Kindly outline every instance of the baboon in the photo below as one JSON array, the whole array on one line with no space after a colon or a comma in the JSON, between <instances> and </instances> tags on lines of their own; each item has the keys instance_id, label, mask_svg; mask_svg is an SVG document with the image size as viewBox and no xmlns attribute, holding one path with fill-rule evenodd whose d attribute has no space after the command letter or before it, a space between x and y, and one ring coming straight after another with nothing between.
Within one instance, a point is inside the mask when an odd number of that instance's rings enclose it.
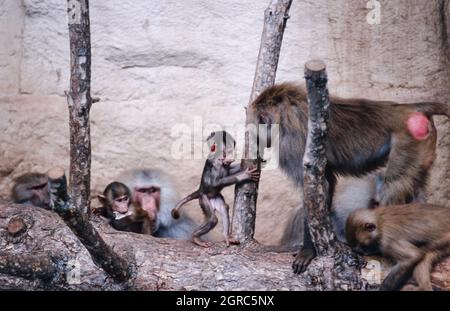
<instances>
[{"instance_id":1,"label":"baboon","mask_svg":"<svg viewBox=\"0 0 450 311\"><path fill-rule=\"evenodd\" d=\"M365 255L380 254L395 260L396 264L382 283L380 290L399 290L408 280L412 275L418 286L418 290L432 290L430 274L434 264L445 256L450 255L450 207L419 203L414 204L358 209L350 214L346 223L346 237L348 244L358 252Z\"/></svg>"},{"instance_id":2,"label":"baboon","mask_svg":"<svg viewBox=\"0 0 450 311\"><path fill-rule=\"evenodd\" d=\"M39 173L26 173L14 179L14 185L12 189L12 198L15 203L22 203L31 204L37 207L41 207L49 210L50 198L48 184L48 178L45 174Z\"/></svg>"},{"instance_id":3,"label":"baboon","mask_svg":"<svg viewBox=\"0 0 450 311\"><path fill-rule=\"evenodd\" d=\"M207 141L210 151L204 166L199 189L182 199L172 211L172 215L176 220L179 216L179 211L184 204L194 199L199 199L200 206L206 218L205 222L194 231L192 235L192 239L195 244L205 247L210 247L210 243L202 240L201 237L209 232L217 225L218 219L215 213L217 209L222 216L223 228L223 234L227 246L230 244L236 244L240 243L231 237L229 215L229 207L221 194L223 188L245 180L259 180L259 173L256 168L242 171L239 163L232 164L235 160L235 141L231 135L223 130L216 132L212 132Z\"/></svg>"},{"instance_id":4,"label":"baboon","mask_svg":"<svg viewBox=\"0 0 450 311\"><path fill-rule=\"evenodd\" d=\"M101 215L109 219L109 224L117 230L139 233L152 234L151 222L148 216L148 213L143 210L139 204L131 205L131 193L128 187L122 183L116 182L112 182L107 186L102 194L98 195L98 199L102 204L102 209L95 209L100 211L100 215Z\"/></svg>"},{"instance_id":5,"label":"baboon","mask_svg":"<svg viewBox=\"0 0 450 311\"><path fill-rule=\"evenodd\" d=\"M379 198L380 205L401 204L410 202L417 198L423 198L423 190L426 183L429 169L435 159L436 131L432 118L433 115L450 115L450 110L447 105L438 103L401 104L393 102L362 99L345 99L331 96L328 142L326 151L327 159L326 176L329 186L329 207L333 196L337 176L362 176L382 166L386 167ZM304 88L291 83L284 83L267 88L252 102L247 110L248 120L258 128L258 124L272 125L279 124L279 160L281 168L291 177L298 186L302 186L303 180L302 159L304 154L308 120L308 108L306 92ZM308 225L305 218L304 233L304 243L293 263L294 272L302 273L316 255L314 246L311 239ZM271 145L271 127L267 125L267 131L252 133L250 137L259 143L259 157L263 158L263 146Z\"/></svg>"},{"instance_id":6,"label":"baboon","mask_svg":"<svg viewBox=\"0 0 450 311\"><path fill-rule=\"evenodd\" d=\"M184 213L176 220L172 218L171 211L174 207L179 197L178 193L169 177L163 171L155 169L134 169L125 172L118 176L116 180L126 185L130 192L133 206L140 208L147 213L146 221L149 225L149 232L148 233L156 237L168 237L180 239L190 239L192 231L196 227L196 223Z\"/></svg>"}]
</instances>

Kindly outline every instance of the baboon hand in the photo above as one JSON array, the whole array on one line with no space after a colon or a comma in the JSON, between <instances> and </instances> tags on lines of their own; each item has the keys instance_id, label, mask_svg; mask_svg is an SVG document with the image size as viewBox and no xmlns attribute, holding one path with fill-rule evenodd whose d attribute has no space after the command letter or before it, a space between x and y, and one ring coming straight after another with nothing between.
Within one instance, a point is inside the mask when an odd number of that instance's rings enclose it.
<instances>
[{"instance_id":1,"label":"baboon hand","mask_svg":"<svg viewBox=\"0 0 450 311\"><path fill-rule=\"evenodd\" d=\"M246 180L259 181L260 175L260 173L256 167L251 169L249 168L247 168L244 172L243 176L244 176L243 180Z\"/></svg>"}]
</instances>

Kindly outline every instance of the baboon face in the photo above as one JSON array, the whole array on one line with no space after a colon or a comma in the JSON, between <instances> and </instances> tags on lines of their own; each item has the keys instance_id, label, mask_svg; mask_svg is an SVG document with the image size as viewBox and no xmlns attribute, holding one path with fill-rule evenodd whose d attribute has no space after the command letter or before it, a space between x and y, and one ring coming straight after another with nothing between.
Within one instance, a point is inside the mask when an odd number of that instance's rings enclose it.
<instances>
[{"instance_id":1,"label":"baboon face","mask_svg":"<svg viewBox=\"0 0 450 311\"><path fill-rule=\"evenodd\" d=\"M43 184L39 185L32 188L32 192L33 194L31 198L31 202L34 206L43 207L48 206L50 203L50 199L48 186L47 182Z\"/></svg>"},{"instance_id":2,"label":"baboon face","mask_svg":"<svg viewBox=\"0 0 450 311\"><path fill-rule=\"evenodd\" d=\"M158 213L160 209L161 193L160 187L152 185L144 185L139 187L135 187L132 194L133 198L133 202L139 206L143 210L147 213L151 229L152 234L156 232L159 226Z\"/></svg>"},{"instance_id":3,"label":"baboon face","mask_svg":"<svg viewBox=\"0 0 450 311\"><path fill-rule=\"evenodd\" d=\"M106 217L113 219L118 219L125 216L131 212L129 208L131 203L131 195L130 191L127 186L119 182L111 182L105 189L102 195L98 195L98 199L103 205L106 209Z\"/></svg>"},{"instance_id":4,"label":"baboon face","mask_svg":"<svg viewBox=\"0 0 450 311\"><path fill-rule=\"evenodd\" d=\"M248 109L248 124L247 129L249 136L250 152L257 150L257 154L252 154L257 156L262 159L264 158L264 151L266 147L271 148L273 144L272 137L272 130L274 124L279 124L279 114L275 112L273 107L268 108L266 111L258 111L254 105L251 105Z\"/></svg>"},{"instance_id":5,"label":"baboon face","mask_svg":"<svg viewBox=\"0 0 450 311\"><path fill-rule=\"evenodd\" d=\"M377 227L375 223L370 221L366 221L358 217L358 213L353 213L348 217L346 225L346 239L349 246L353 248L356 252L364 255L368 255L377 253L379 248L378 245L378 231ZM361 211L359 215L363 214Z\"/></svg>"},{"instance_id":6,"label":"baboon face","mask_svg":"<svg viewBox=\"0 0 450 311\"><path fill-rule=\"evenodd\" d=\"M130 199L128 195L124 195L119 197L118 197L113 200L112 208L113 212L117 212L121 214L125 214L129 211L128 210L130 203Z\"/></svg>"},{"instance_id":7,"label":"baboon face","mask_svg":"<svg viewBox=\"0 0 450 311\"><path fill-rule=\"evenodd\" d=\"M235 147L236 143L234 139L230 134L225 131L218 131L216 132L212 132L207 139L208 144L210 149L209 158L213 159L217 163L222 166L228 167L235 161L236 157Z\"/></svg>"}]
</instances>

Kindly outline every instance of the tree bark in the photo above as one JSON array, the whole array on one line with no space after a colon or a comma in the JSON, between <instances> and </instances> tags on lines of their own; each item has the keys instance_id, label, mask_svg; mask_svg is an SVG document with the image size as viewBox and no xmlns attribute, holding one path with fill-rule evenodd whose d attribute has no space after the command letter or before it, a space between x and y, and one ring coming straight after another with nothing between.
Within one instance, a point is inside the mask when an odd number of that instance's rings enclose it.
<instances>
[{"instance_id":1,"label":"tree bark","mask_svg":"<svg viewBox=\"0 0 450 311\"><path fill-rule=\"evenodd\" d=\"M311 61L305 64L305 75L309 108L308 131L304 156L303 158L304 202L305 213L310 226L311 236L314 242L318 256L325 256L333 254L335 244L337 243L337 238L333 231L331 221L329 216L328 197L328 185L325 176L325 169L327 164L326 151L328 129L329 113L329 108L330 104L326 85L327 81L327 75L324 62L318 61Z\"/></svg>"},{"instance_id":2,"label":"tree bark","mask_svg":"<svg viewBox=\"0 0 450 311\"><path fill-rule=\"evenodd\" d=\"M292 0L272 0L269 5L264 14L264 24L260 47L252 90L250 98L250 103L266 88L273 85L275 81L276 73L284 31L288 17L288 15ZM234 237L242 243L253 239L255 229L256 207L258 192L258 183L249 181L236 185L235 190L233 225L233 231ZM246 132L245 137L244 158L241 163L242 169L257 167L260 171L260 161L250 156L256 154L250 149L256 145L249 141L249 133ZM247 116L246 124L248 124L249 117Z\"/></svg>"},{"instance_id":3,"label":"tree bark","mask_svg":"<svg viewBox=\"0 0 450 311\"><path fill-rule=\"evenodd\" d=\"M26 205L21 205L0 201L0 256L7 256L7 260L0 257L0 289L44 290L238 290L323 290L322 282L332 279L334 271L334 258L330 256L320 257L313 261L309 267L307 274L297 275L292 274L292 250L281 253L252 242L242 246L227 247L220 241L207 249L195 246L189 241L153 237L148 235L115 231L105 219L92 215L92 224L107 244L112 246L117 254L134 263L132 276L127 282L117 283L92 261L92 257L80 241L59 216L51 211ZM449 266L450 257L438 266L433 275L433 286L439 289L449 289L450 270L441 268ZM20 240L12 239L7 231L8 223L13 217L26 217L27 229ZM18 265L24 269L39 268L39 273L31 271L14 272L6 266ZM390 269L382 265L382 274L386 275Z\"/></svg>"},{"instance_id":4,"label":"tree bark","mask_svg":"<svg viewBox=\"0 0 450 311\"><path fill-rule=\"evenodd\" d=\"M70 195L74 200L75 207L86 214L90 215L90 181L91 151L90 128L89 114L92 103L90 92L91 72L91 52L90 33L89 4L89 0L67 0L68 5L68 9L70 45L70 63L71 67L70 78L70 90L67 96L70 120Z\"/></svg>"},{"instance_id":5,"label":"tree bark","mask_svg":"<svg viewBox=\"0 0 450 311\"><path fill-rule=\"evenodd\" d=\"M330 216L329 197L329 189L325 174L327 162L326 153L330 103L328 95L326 65L321 61L309 61L305 66L305 75L309 108L308 129L305 152L303 159L304 201L305 215L309 224L310 232L318 256L334 256L334 262L331 271L331 278L323 279L322 285L324 289L340 290L361 289L363 285L360 271L364 262L349 249L339 242L333 230Z\"/></svg>"},{"instance_id":6,"label":"tree bark","mask_svg":"<svg viewBox=\"0 0 450 311\"><path fill-rule=\"evenodd\" d=\"M103 269L117 282L122 282L128 280L131 272L128 263L114 252L111 247L106 244L97 231L88 220L87 215L74 206L73 201L69 196L67 192L67 186L66 177L62 168L54 168L48 172L51 197L51 207L57 212L80 241L86 248L90 254L94 263Z\"/></svg>"},{"instance_id":7,"label":"tree bark","mask_svg":"<svg viewBox=\"0 0 450 311\"><path fill-rule=\"evenodd\" d=\"M8 274L16 277L20 277L29 280L35 280L40 279L44 281L52 279L56 273L57 269L50 257L46 256L43 254L16 254L5 252L0 252L0 274Z\"/></svg>"}]
</instances>

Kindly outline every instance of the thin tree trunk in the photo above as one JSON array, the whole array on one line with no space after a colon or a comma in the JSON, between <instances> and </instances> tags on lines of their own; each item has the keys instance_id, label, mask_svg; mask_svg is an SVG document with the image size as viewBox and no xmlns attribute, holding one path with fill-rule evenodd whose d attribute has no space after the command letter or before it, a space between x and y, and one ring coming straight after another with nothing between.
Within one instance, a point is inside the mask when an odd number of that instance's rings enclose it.
<instances>
[{"instance_id":1,"label":"thin tree trunk","mask_svg":"<svg viewBox=\"0 0 450 311\"><path fill-rule=\"evenodd\" d=\"M311 235L315 245L318 256L325 256L333 254L333 247L337 240L332 228L327 200L328 196L328 186L325 176L325 170L327 162L326 153L327 136L328 132L329 108L330 104L326 85L327 81L327 75L324 62L318 61L311 61L305 64L305 76L308 95L309 112L308 125L308 131L304 156L303 158L304 202L305 213L310 227Z\"/></svg>"},{"instance_id":2,"label":"thin tree trunk","mask_svg":"<svg viewBox=\"0 0 450 311\"><path fill-rule=\"evenodd\" d=\"M90 177L91 155L90 127L89 114L92 103L90 92L91 72L91 52L90 33L89 4L89 0L68 0L69 35L70 37L70 63L71 67L70 90L67 96L70 118L70 195L74 200L75 207L84 213L90 215Z\"/></svg>"},{"instance_id":3,"label":"thin tree trunk","mask_svg":"<svg viewBox=\"0 0 450 311\"><path fill-rule=\"evenodd\" d=\"M115 281L120 282L126 281L130 278L131 274L130 268L126 260L123 259L114 252L111 247L107 245L97 231L89 221L86 214L76 207L67 192L67 186L66 177L62 168L54 168L48 172L51 197L51 204L53 209L57 212L80 241L86 248L90 254L94 263L101 268L112 277Z\"/></svg>"},{"instance_id":4,"label":"thin tree trunk","mask_svg":"<svg viewBox=\"0 0 450 311\"><path fill-rule=\"evenodd\" d=\"M288 15L292 0L272 0L265 12L264 17L264 25L253 85L250 99L250 103L266 88L273 85L275 81L276 73L284 31ZM233 225L233 233L235 238L242 242L253 240L255 229L256 206L258 191L258 182L246 182L235 186L235 191ZM244 158L241 164L243 169L257 167L260 171L260 164L258 159L250 159L248 156L252 154L249 138L249 132L245 133L245 145ZM249 119L247 115L247 125Z\"/></svg>"},{"instance_id":5,"label":"thin tree trunk","mask_svg":"<svg viewBox=\"0 0 450 311\"><path fill-rule=\"evenodd\" d=\"M308 129L305 152L303 157L304 203L305 213L309 226L312 239L319 257L334 256L334 261L331 266L322 268L331 271L331 277L322 280L323 289L337 289L342 290L359 289L363 286L360 276L360 271L363 261L346 247L339 242L333 230L330 215L328 184L325 175L325 171L327 163L326 152L330 104L327 86L327 76L325 64L321 61L309 61L305 66L305 75L309 108Z\"/></svg>"}]
</instances>

